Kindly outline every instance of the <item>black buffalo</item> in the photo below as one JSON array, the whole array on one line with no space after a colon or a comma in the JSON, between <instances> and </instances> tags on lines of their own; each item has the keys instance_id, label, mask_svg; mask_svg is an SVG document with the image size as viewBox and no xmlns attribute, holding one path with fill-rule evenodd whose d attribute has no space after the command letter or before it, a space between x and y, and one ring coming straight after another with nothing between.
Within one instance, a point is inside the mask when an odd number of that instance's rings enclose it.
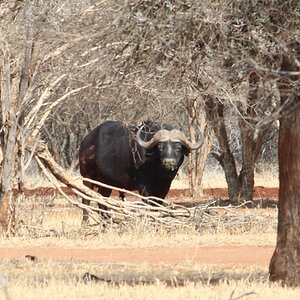
<instances>
[{"instance_id":1,"label":"black buffalo","mask_svg":"<svg viewBox=\"0 0 300 300\"><path fill-rule=\"evenodd\" d=\"M182 131L173 128L169 125L165 124L161 125L148 121L145 122L139 127L130 126L118 121L106 121L98 126L85 136L80 146L79 153L79 160L80 172L82 176L91 179L110 185L128 190L138 190L140 194L147 197L152 196L164 199L168 192L171 184L186 155L192 150L198 149L201 145L203 140L202 135L199 141L195 143L190 143ZM112 190L108 188L96 185L84 180L84 184L92 189L97 189L100 194L106 197L110 196ZM88 218L87 214L84 210L83 222L86 222ZM83 203L89 205L90 200L83 200ZM120 193L120 197L124 200L124 193Z\"/></svg>"}]
</instances>

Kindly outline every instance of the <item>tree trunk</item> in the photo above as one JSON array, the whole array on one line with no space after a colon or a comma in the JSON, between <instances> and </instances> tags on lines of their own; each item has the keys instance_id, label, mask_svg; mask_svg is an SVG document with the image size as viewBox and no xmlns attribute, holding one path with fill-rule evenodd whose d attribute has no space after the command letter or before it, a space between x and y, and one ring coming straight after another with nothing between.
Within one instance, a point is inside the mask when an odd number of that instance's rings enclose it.
<instances>
[{"instance_id":1,"label":"tree trunk","mask_svg":"<svg viewBox=\"0 0 300 300\"><path fill-rule=\"evenodd\" d=\"M281 99L283 110L283 115L280 121L279 150L279 180L280 184L279 189L278 219L277 240L276 248L272 257L269 270L271 281L280 281L284 284L290 286L300 286L300 184L300 94L300 88L299 77L286 76L279 84ZM284 57L282 65L282 70L287 71L299 71L300 69L290 57Z\"/></svg>"},{"instance_id":2,"label":"tree trunk","mask_svg":"<svg viewBox=\"0 0 300 300\"><path fill-rule=\"evenodd\" d=\"M0 198L1 196L0 209L0 227L6 229L8 225L9 206L9 205L11 201L12 193L7 193L1 192Z\"/></svg>"},{"instance_id":3,"label":"tree trunk","mask_svg":"<svg viewBox=\"0 0 300 300\"><path fill-rule=\"evenodd\" d=\"M15 110L16 103L15 98L11 96L10 77L10 63L9 56L5 55L2 61L1 70L1 104L3 127L3 139L4 141L3 150L2 173L0 185L0 223L1 227L7 229L9 222L9 209L12 197L13 187L13 180L15 173L15 158L16 148L17 126Z\"/></svg>"},{"instance_id":4,"label":"tree trunk","mask_svg":"<svg viewBox=\"0 0 300 300\"><path fill-rule=\"evenodd\" d=\"M226 182L227 182L229 199L232 201L236 201L240 199L241 186L239 181L239 177L237 171L236 162L233 154L230 148L230 144L226 128L224 117L224 103L213 98L208 96L206 99L206 112L207 114L216 137L219 143L219 147L222 153L212 153L215 158L220 164L224 170Z\"/></svg>"},{"instance_id":5,"label":"tree trunk","mask_svg":"<svg viewBox=\"0 0 300 300\"><path fill-rule=\"evenodd\" d=\"M3 169L1 182L0 199L0 225L7 230L10 231L9 224L9 210L12 198L14 180L16 172L15 173L16 152L17 142L16 144L17 134L17 124L13 123L9 131L7 142L4 149Z\"/></svg>"},{"instance_id":6,"label":"tree trunk","mask_svg":"<svg viewBox=\"0 0 300 300\"><path fill-rule=\"evenodd\" d=\"M211 140L209 135L208 128L205 124L206 122L206 118L203 105L197 94L193 94L188 96L187 102L187 106L189 118L189 128L191 141L194 142L199 139L199 127L203 128L202 129L203 139L203 143L200 149L195 151L192 151L189 156L189 163L188 167L189 177L190 193L192 197L202 196L203 192L202 181L205 164L208 155L210 151L211 145Z\"/></svg>"},{"instance_id":7,"label":"tree trunk","mask_svg":"<svg viewBox=\"0 0 300 300\"><path fill-rule=\"evenodd\" d=\"M241 120L239 125L241 134L241 141L242 147L241 151L242 159L242 167L239 175L240 191L240 198L246 201L253 201L254 176L255 162L256 158L254 156L254 138L253 129L243 120Z\"/></svg>"},{"instance_id":8,"label":"tree trunk","mask_svg":"<svg viewBox=\"0 0 300 300\"><path fill-rule=\"evenodd\" d=\"M228 194L229 198L232 202L247 201L252 201L253 197L255 163L262 146L264 138L271 127L271 123L265 124L255 131L255 127L258 121L257 108L260 98L258 91L260 79L256 72L252 72L249 76L249 89L246 103L237 103L236 107L239 111L239 119L238 123L241 137L241 169L238 173L236 159L230 145L224 112L226 108L224 102L216 98L210 96L206 96L206 110L209 120L219 144L220 153L212 153L223 168L228 188Z\"/></svg>"},{"instance_id":9,"label":"tree trunk","mask_svg":"<svg viewBox=\"0 0 300 300\"><path fill-rule=\"evenodd\" d=\"M24 60L19 83L18 91L17 95L12 92L13 88L11 82L10 57L9 53L5 53L1 65L1 100L0 104L2 113L3 131L3 151L2 172L0 182L0 225L5 229L7 233L11 233L15 216L16 201L13 201L13 194L14 181L19 178L19 186L22 186L19 172L21 168L17 168L19 148L19 144L18 137L20 133L21 105L22 101L25 96L29 83L29 68L31 57L31 53L32 41L28 41L26 47Z\"/></svg>"},{"instance_id":10,"label":"tree trunk","mask_svg":"<svg viewBox=\"0 0 300 300\"><path fill-rule=\"evenodd\" d=\"M241 186L241 198L247 201L253 201L254 175L255 163L257 156L255 152L256 148L254 136L254 129L257 122L256 118L257 118L256 106L259 101L258 91L260 79L256 72L250 72L248 80L249 88L248 86L247 106L243 108L242 104L238 105L240 113L244 117L240 117L239 122L239 126L241 135L242 155L242 168L239 175L239 179ZM259 145L259 149L262 147Z\"/></svg>"},{"instance_id":11,"label":"tree trunk","mask_svg":"<svg viewBox=\"0 0 300 300\"><path fill-rule=\"evenodd\" d=\"M300 232L300 155L300 107L298 106L289 117L284 117L281 121L280 125L279 148L279 178L280 182L279 195L278 220L277 245L270 264L270 276L271 280L281 280L285 283L291 285L300 285L300 238L299 240Z\"/></svg>"},{"instance_id":12,"label":"tree trunk","mask_svg":"<svg viewBox=\"0 0 300 300\"><path fill-rule=\"evenodd\" d=\"M254 143L255 145L254 138L254 131L253 127L256 125L251 126L248 122L242 118L240 118L239 123L240 132L241 136L241 140L242 150L241 148L242 166L239 174L240 192L240 198L246 201L252 201L253 199L254 176L255 164L256 159L254 151L255 150Z\"/></svg>"}]
</instances>

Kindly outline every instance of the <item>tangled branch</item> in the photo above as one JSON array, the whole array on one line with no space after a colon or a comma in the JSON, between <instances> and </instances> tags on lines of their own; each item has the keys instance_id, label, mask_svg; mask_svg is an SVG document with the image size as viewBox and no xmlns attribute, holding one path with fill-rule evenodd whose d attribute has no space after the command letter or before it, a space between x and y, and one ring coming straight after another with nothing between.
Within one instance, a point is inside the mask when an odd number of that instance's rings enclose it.
<instances>
[{"instance_id":1,"label":"tangled branch","mask_svg":"<svg viewBox=\"0 0 300 300\"><path fill-rule=\"evenodd\" d=\"M234 206L220 207L215 205L215 201L194 206L189 208L159 199L162 203L161 205L154 202L157 198L150 197L145 197L133 192L118 188L96 181L78 176L74 178L60 166L54 160L46 146L42 142L30 143L36 147L35 156L38 163L45 175L67 201L73 205L82 209L86 209L90 216L96 224L102 224L108 221L112 224L127 224L131 221L141 218L147 218L150 223L157 225L163 224L168 227L180 226L196 226L200 229L212 228L220 223L233 225L235 223L239 226L246 223L251 225L252 218L234 213L237 209L250 203L246 202L238 206ZM138 199L138 201L133 202L116 200L110 197L105 197L82 184L83 180L120 192L124 192ZM61 188L61 182L71 188L78 198L68 196ZM91 201L99 205L101 207L88 206L81 203L81 198ZM265 218L260 218L256 215L254 219L263 225L266 221ZM108 220L103 217L104 214L110 217ZM275 224L276 220L270 220Z\"/></svg>"},{"instance_id":2,"label":"tangled branch","mask_svg":"<svg viewBox=\"0 0 300 300\"><path fill-rule=\"evenodd\" d=\"M122 223L141 217L148 217L152 222L162 224L171 225L188 224L188 220L193 215L190 209L179 205L171 204L164 200L160 199L163 203L162 205L156 203L152 205L157 198L153 197L144 197L133 192L111 186L86 178L83 180L121 192L125 192L135 197L140 200L146 200L147 203L139 201L135 202L120 201L109 197L105 197L85 186L82 182L83 178L78 176L79 177L74 178L60 166L55 161L47 148L44 144L39 143L36 149L35 156L38 163L45 175L49 180L70 203L80 208L85 209L88 211L93 220L99 223L103 222L100 212L107 214L111 217L112 221L118 223ZM60 183L63 183L72 189L74 193L84 199L89 200L100 205L101 208L84 205L78 200L72 199L62 191Z\"/></svg>"}]
</instances>

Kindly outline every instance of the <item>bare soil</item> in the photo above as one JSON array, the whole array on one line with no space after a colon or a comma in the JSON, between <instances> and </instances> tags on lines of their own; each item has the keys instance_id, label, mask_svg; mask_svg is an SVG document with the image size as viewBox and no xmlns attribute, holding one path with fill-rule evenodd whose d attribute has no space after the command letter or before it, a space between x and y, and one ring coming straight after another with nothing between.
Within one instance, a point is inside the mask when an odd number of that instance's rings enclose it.
<instances>
[{"instance_id":1,"label":"bare soil","mask_svg":"<svg viewBox=\"0 0 300 300\"><path fill-rule=\"evenodd\" d=\"M264 198L277 199L278 197L278 187L270 187L256 186L254 189L254 196L253 194L254 199ZM37 187L39 188L31 189L25 188L24 190L25 196L52 196L59 193L55 188L49 187ZM228 192L227 188L207 188L203 190L203 198L211 197L216 198L224 198L228 197ZM188 197L189 195L189 189L171 189L168 194L167 198L171 199L181 197L183 196ZM62 190L68 195L74 195L73 191L67 187L63 187ZM14 193L16 194L19 192L15 189ZM113 193L113 195L115 194L117 193Z\"/></svg>"},{"instance_id":2,"label":"bare soil","mask_svg":"<svg viewBox=\"0 0 300 300\"><path fill-rule=\"evenodd\" d=\"M7 258L20 260L29 255L40 259L63 260L68 259L95 262L118 263L130 263L139 264L144 263L157 264L161 263L174 264L187 263L224 266L250 266L254 265L263 267L267 267L270 261L274 248L269 246L260 247L256 246L232 245L218 245L211 247L202 246L196 247L175 247L143 248L125 248L103 249L86 249L54 248L0 248L0 258Z\"/></svg>"}]
</instances>

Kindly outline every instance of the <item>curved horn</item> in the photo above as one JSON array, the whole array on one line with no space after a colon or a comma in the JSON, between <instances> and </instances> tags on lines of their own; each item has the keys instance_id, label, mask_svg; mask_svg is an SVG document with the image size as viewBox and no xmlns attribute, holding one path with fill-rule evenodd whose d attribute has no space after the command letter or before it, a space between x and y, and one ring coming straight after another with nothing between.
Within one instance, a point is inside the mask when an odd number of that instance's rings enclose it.
<instances>
[{"instance_id":1,"label":"curved horn","mask_svg":"<svg viewBox=\"0 0 300 300\"><path fill-rule=\"evenodd\" d=\"M187 138L183 132L177 129L174 129L170 131L163 129L162 129L155 133L151 140L149 141L143 141L140 136L140 134L143 128L143 126L139 128L139 129L136 136L136 140L139 145L145 148L150 148L155 146L158 142L163 141L170 140L173 142L179 142L183 144L188 150L196 150L201 147L201 146L203 142L203 135L201 131L200 132L200 137L198 141L194 143L190 142Z\"/></svg>"},{"instance_id":2,"label":"curved horn","mask_svg":"<svg viewBox=\"0 0 300 300\"><path fill-rule=\"evenodd\" d=\"M136 140L138 144L142 147L147 149L148 148L154 147L159 141L167 140L171 137L169 137L170 131L163 129L160 130L156 132L150 141L145 141L141 139L140 135L143 128L143 126L141 126L138 131L136 135Z\"/></svg>"},{"instance_id":3,"label":"curved horn","mask_svg":"<svg viewBox=\"0 0 300 300\"><path fill-rule=\"evenodd\" d=\"M178 141L182 143L184 146L190 150L196 150L201 147L201 146L203 142L203 135L201 131L200 132L200 137L198 141L194 143L192 143L190 142L182 131L175 129L173 129L170 133L170 140L174 142Z\"/></svg>"}]
</instances>

